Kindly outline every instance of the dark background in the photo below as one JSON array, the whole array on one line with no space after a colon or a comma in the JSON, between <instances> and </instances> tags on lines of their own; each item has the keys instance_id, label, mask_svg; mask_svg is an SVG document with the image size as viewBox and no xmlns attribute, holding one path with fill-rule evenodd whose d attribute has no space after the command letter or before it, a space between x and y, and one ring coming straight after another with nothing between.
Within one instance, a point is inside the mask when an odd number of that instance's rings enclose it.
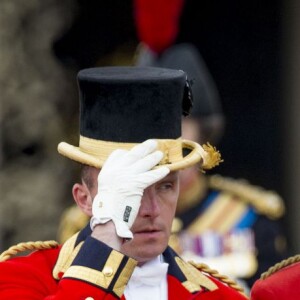
<instances>
[{"instance_id":1,"label":"dark background","mask_svg":"<svg viewBox=\"0 0 300 300\"><path fill-rule=\"evenodd\" d=\"M272 189L281 190L279 176L281 172L280 152L280 104L282 96L280 83L281 57L280 47L281 37L281 7L279 1L235 1L231 0L223 1L201 1L193 0L187 2L182 19L182 31L178 38L180 40L194 42L200 50L215 80L220 93L224 111L227 122L225 134L219 146L225 160L218 170L222 174L234 177L242 177L249 180L253 183Z\"/></svg>"}]
</instances>

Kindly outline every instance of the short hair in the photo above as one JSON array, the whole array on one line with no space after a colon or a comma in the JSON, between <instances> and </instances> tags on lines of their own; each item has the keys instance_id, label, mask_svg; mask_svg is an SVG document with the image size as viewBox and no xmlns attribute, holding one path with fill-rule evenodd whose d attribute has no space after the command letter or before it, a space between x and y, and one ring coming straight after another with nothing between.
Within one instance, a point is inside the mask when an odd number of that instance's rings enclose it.
<instances>
[{"instance_id":1,"label":"short hair","mask_svg":"<svg viewBox=\"0 0 300 300\"><path fill-rule=\"evenodd\" d=\"M91 174L92 174L91 170L95 168L87 165L81 165L80 175L81 179L82 182L85 183L89 190L91 190L94 186L95 183Z\"/></svg>"}]
</instances>

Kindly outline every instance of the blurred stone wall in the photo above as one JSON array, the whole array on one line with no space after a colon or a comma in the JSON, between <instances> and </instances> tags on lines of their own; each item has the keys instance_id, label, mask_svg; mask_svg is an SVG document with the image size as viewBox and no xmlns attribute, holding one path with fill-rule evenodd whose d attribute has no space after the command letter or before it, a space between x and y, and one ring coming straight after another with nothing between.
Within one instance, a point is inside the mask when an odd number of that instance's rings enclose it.
<instances>
[{"instance_id":1,"label":"blurred stone wall","mask_svg":"<svg viewBox=\"0 0 300 300\"><path fill-rule=\"evenodd\" d=\"M53 41L69 26L76 11L74 0L28 0L24 1L12 0L0 0L0 7L0 147L0 249L2 250L13 244L24 241L56 239L57 225L61 214L64 208L72 203L71 187L72 177L72 164L66 159L59 156L56 149L58 143L63 140L77 139L77 123L73 119L77 112L77 92L74 72L65 69L56 59L53 54L52 47Z\"/></svg>"}]
</instances>

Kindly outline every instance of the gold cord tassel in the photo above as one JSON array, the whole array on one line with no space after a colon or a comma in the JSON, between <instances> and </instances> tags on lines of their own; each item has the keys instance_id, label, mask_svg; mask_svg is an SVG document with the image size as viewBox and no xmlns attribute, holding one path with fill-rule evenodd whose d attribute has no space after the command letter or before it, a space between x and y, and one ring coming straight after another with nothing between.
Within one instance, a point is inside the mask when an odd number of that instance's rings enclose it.
<instances>
[{"instance_id":1,"label":"gold cord tassel","mask_svg":"<svg viewBox=\"0 0 300 300\"><path fill-rule=\"evenodd\" d=\"M213 146L209 143L207 143L202 146L206 153L202 167L207 170L214 168L214 167L219 165L223 160L219 151Z\"/></svg>"}]
</instances>

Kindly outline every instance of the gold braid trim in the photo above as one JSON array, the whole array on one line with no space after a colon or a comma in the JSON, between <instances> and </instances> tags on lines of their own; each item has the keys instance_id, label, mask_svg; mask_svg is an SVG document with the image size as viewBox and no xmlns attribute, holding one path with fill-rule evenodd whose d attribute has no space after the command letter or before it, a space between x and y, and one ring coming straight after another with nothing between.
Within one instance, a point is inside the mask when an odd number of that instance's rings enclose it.
<instances>
[{"instance_id":1,"label":"gold braid trim","mask_svg":"<svg viewBox=\"0 0 300 300\"><path fill-rule=\"evenodd\" d=\"M262 273L260 279L263 280L267 278L278 271L278 270L283 269L283 268L298 262L300 261L300 254L293 256L280 262L269 268L266 272Z\"/></svg>"},{"instance_id":2,"label":"gold braid trim","mask_svg":"<svg viewBox=\"0 0 300 300\"><path fill-rule=\"evenodd\" d=\"M207 265L203 263L196 263L192 261L189 261L190 264L195 267L199 270L208 274L226 284L235 290L239 292L243 295L248 299L248 298L244 293L244 289L240 286L233 280L228 277L228 276L220 274L217 270L212 269Z\"/></svg>"},{"instance_id":3,"label":"gold braid trim","mask_svg":"<svg viewBox=\"0 0 300 300\"><path fill-rule=\"evenodd\" d=\"M279 219L284 215L285 211L285 207L283 199L274 191L266 190L258 186L253 185L249 184L246 180L240 179L233 179L228 177L224 177L219 175L213 175L208 178L209 182L209 187L215 189L230 193L240 197L240 200L252 205L258 213L265 215L272 219Z\"/></svg>"},{"instance_id":4,"label":"gold braid trim","mask_svg":"<svg viewBox=\"0 0 300 300\"><path fill-rule=\"evenodd\" d=\"M56 241L51 240L49 241L42 241L30 242L20 243L11 247L0 255L0 262L6 261L7 260L18 253L28 250L32 251L35 250L39 250L55 248L59 245Z\"/></svg>"}]
</instances>

